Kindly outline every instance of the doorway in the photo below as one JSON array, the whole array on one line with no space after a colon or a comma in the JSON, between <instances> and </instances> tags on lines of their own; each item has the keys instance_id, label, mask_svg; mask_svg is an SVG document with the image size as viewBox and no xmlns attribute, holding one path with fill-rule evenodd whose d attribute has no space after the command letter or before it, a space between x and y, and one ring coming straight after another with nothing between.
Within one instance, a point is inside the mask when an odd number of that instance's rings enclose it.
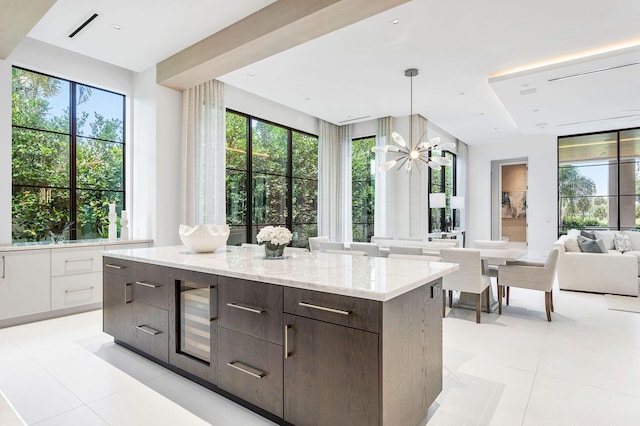
<instances>
[{"instance_id":1,"label":"doorway","mask_svg":"<svg viewBox=\"0 0 640 426\"><path fill-rule=\"evenodd\" d=\"M517 243L527 243L527 212L528 208L527 193L528 188L527 181L527 159L518 159L492 161L492 240L506 240Z\"/></svg>"}]
</instances>

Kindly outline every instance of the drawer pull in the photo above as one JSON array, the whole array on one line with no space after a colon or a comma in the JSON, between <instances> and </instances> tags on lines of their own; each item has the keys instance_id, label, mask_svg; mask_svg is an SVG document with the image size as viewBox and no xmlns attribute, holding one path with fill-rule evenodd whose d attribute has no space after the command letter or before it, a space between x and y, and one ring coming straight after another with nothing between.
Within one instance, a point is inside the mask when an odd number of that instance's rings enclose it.
<instances>
[{"instance_id":1,"label":"drawer pull","mask_svg":"<svg viewBox=\"0 0 640 426\"><path fill-rule=\"evenodd\" d=\"M65 290L65 293L79 292L82 291L92 290L95 288L92 286L90 287L88 287L79 289Z\"/></svg>"},{"instance_id":2,"label":"drawer pull","mask_svg":"<svg viewBox=\"0 0 640 426\"><path fill-rule=\"evenodd\" d=\"M124 296L125 304L132 303L133 300L128 298L128 287L129 289L132 285L132 283L126 283L125 285L124 292Z\"/></svg>"},{"instance_id":3,"label":"drawer pull","mask_svg":"<svg viewBox=\"0 0 640 426\"><path fill-rule=\"evenodd\" d=\"M111 264L105 264L105 266L109 268L121 270L121 269L125 269L127 268L122 266Z\"/></svg>"},{"instance_id":4,"label":"drawer pull","mask_svg":"<svg viewBox=\"0 0 640 426\"><path fill-rule=\"evenodd\" d=\"M293 355L291 354L293 353L289 352L288 345L288 331L291 327L291 325L287 324L285 325L284 326L284 358L286 359Z\"/></svg>"},{"instance_id":5,"label":"drawer pull","mask_svg":"<svg viewBox=\"0 0 640 426\"><path fill-rule=\"evenodd\" d=\"M140 326L136 326L136 329L140 330L148 334L156 336L155 335L161 334L161 331L155 329L146 325L142 325Z\"/></svg>"},{"instance_id":6,"label":"drawer pull","mask_svg":"<svg viewBox=\"0 0 640 426\"><path fill-rule=\"evenodd\" d=\"M78 262L94 261L93 260L93 258L84 258L82 259L65 259L65 263Z\"/></svg>"},{"instance_id":7,"label":"drawer pull","mask_svg":"<svg viewBox=\"0 0 640 426\"><path fill-rule=\"evenodd\" d=\"M6 275L6 263L5 256L2 256L2 279L5 279Z\"/></svg>"},{"instance_id":8,"label":"drawer pull","mask_svg":"<svg viewBox=\"0 0 640 426\"><path fill-rule=\"evenodd\" d=\"M153 288L157 288L161 287L161 285L150 283L138 281L136 281L136 284L139 285L146 287Z\"/></svg>"},{"instance_id":9,"label":"drawer pull","mask_svg":"<svg viewBox=\"0 0 640 426\"><path fill-rule=\"evenodd\" d=\"M234 302L230 302L226 304L228 305L227 306L238 309L258 314L264 313L266 311L262 309L258 309L238 304L239 303Z\"/></svg>"},{"instance_id":10,"label":"drawer pull","mask_svg":"<svg viewBox=\"0 0 640 426\"><path fill-rule=\"evenodd\" d=\"M247 365L237 361L229 362L228 361L227 365L253 377L260 379L266 376L266 373L251 367Z\"/></svg>"},{"instance_id":11,"label":"drawer pull","mask_svg":"<svg viewBox=\"0 0 640 426\"><path fill-rule=\"evenodd\" d=\"M299 302L300 307L301 306L319 310L335 313L343 315L350 315L350 313L352 312L343 310L326 307L312 304L305 302Z\"/></svg>"}]
</instances>

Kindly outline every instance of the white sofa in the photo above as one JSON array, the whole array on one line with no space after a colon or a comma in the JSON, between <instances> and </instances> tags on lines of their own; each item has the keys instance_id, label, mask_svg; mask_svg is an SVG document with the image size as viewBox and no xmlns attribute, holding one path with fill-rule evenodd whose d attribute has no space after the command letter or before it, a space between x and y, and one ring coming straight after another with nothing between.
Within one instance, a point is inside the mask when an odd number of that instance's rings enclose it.
<instances>
[{"instance_id":1,"label":"white sofa","mask_svg":"<svg viewBox=\"0 0 640 426\"><path fill-rule=\"evenodd\" d=\"M638 283L640 256L640 232L626 231L594 231L596 239L602 239L609 253L570 252L566 250L565 242L568 237L562 235L553 246L558 249L560 254L558 263L557 274L560 289L634 296L638 296ZM616 233L628 234L632 245L632 250L621 253L614 248L614 237Z\"/></svg>"}]
</instances>

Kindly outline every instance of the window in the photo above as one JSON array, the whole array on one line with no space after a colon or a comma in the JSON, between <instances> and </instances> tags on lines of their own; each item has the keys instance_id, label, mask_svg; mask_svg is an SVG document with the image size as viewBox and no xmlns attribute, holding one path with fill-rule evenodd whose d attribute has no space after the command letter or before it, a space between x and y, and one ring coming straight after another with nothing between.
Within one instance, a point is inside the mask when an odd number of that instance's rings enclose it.
<instances>
[{"instance_id":1,"label":"window","mask_svg":"<svg viewBox=\"0 0 640 426\"><path fill-rule=\"evenodd\" d=\"M124 182L124 131L125 97L119 94L15 67L12 71L12 237L14 242L47 240L54 234L63 234L64 238L76 239L103 238L108 236L108 203L116 203L118 213L124 208L125 193Z\"/></svg>"},{"instance_id":2,"label":"window","mask_svg":"<svg viewBox=\"0 0 640 426\"><path fill-rule=\"evenodd\" d=\"M447 219L450 221L452 229L459 225L456 221L456 217L452 213L450 206L450 197L456 195L456 155L446 151L432 151L430 156L441 156L449 158L452 162L451 166L443 167L439 170L430 169L430 193L446 193L447 204L445 208L430 208L430 219L429 228L431 231L438 230L445 230Z\"/></svg>"},{"instance_id":3,"label":"window","mask_svg":"<svg viewBox=\"0 0 640 426\"><path fill-rule=\"evenodd\" d=\"M226 114L227 142L226 197L227 222L231 228L230 244L240 244L244 242L255 242L255 238L260 228L268 225L285 226L292 230L293 236L292 247L308 247L308 237L317 235L318 137L236 112L228 110Z\"/></svg>"},{"instance_id":4,"label":"window","mask_svg":"<svg viewBox=\"0 0 640 426\"><path fill-rule=\"evenodd\" d=\"M563 137L558 138L558 231L560 235L573 228L628 229L640 228L640 129L625 130Z\"/></svg>"},{"instance_id":5,"label":"window","mask_svg":"<svg viewBox=\"0 0 640 426\"><path fill-rule=\"evenodd\" d=\"M372 150L376 143L375 136L361 138L352 140L352 227L353 241L358 242L369 242L374 233L375 182L375 154Z\"/></svg>"}]
</instances>

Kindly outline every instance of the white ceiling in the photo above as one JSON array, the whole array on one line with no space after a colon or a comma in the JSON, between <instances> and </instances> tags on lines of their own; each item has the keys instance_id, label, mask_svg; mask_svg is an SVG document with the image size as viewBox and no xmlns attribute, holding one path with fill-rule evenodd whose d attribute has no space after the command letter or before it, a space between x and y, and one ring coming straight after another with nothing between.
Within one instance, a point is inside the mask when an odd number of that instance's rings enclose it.
<instances>
[{"instance_id":1,"label":"white ceiling","mask_svg":"<svg viewBox=\"0 0 640 426\"><path fill-rule=\"evenodd\" d=\"M557 82L548 79L640 60L640 49L634 48L532 71L523 71L508 77L490 78L509 69L554 61L623 43L640 46L640 0L519 0L415 0L403 5L218 78L224 82L336 124L361 117L402 116L409 114L409 78L403 76L405 68L416 67L421 73L413 79L414 99L413 109L456 137L470 144L508 141L525 134L570 134L629 127L640 127L640 64ZM142 70L272 2L256 0L183 0L179 2L164 0L58 0L29 35L34 38L136 71ZM89 15L93 10L102 15L75 39L66 37L71 29ZM520 90L536 88L535 94L521 95ZM113 23L122 26L120 31L112 29Z\"/></svg>"}]
</instances>

